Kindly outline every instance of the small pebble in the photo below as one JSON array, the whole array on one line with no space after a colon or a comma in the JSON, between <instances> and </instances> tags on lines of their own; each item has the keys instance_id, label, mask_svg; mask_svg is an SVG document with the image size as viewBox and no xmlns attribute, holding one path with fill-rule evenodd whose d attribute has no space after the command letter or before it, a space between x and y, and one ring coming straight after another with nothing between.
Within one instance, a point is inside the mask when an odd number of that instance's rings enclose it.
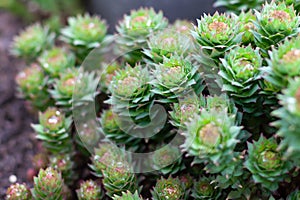
<instances>
[{"instance_id":1,"label":"small pebble","mask_svg":"<svg viewBox=\"0 0 300 200\"><path fill-rule=\"evenodd\" d=\"M14 175L10 175L9 178L9 182L12 183L16 183L17 179L18 178Z\"/></svg>"}]
</instances>

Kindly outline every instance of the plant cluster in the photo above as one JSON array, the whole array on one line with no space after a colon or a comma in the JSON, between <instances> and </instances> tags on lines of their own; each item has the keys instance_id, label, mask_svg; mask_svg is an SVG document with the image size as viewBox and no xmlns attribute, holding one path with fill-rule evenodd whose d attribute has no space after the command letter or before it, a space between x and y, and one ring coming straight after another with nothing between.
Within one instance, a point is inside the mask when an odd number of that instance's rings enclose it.
<instances>
[{"instance_id":1,"label":"plant cluster","mask_svg":"<svg viewBox=\"0 0 300 200\"><path fill-rule=\"evenodd\" d=\"M239 15L222 13L211 15L204 14L193 26L190 22L178 20L171 25L162 13L148 7L132 11L119 22L114 40L107 32L107 24L97 16L81 15L69 18L67 26L61 30L60 35L55 36L45 27L37 24L26 29L15 38L12 47L12 52L27 61L28 67L17 75L18 91L39 114L39 122L32 125L38 139L42 142L46 153L37 155L33 161L39 173L34 179L33 189L29 190L25 184L13 184L7 191L7 200L24 199L77 199L86 200L106 199L125 200L151 199L156 200L217 199L299 199L297 179L299 169L300 137L300 42L299 29L300 19L292 3L271 1L264 4L260 9L243 12ZM105 53L122 52L120 57L110 64L105 63ZM96 113L94 118L88 118L86 106L92 104ZM95 72L82 68L88 59L90 65L94 65ZM92 48L97 48L96 61L85 56L93 53ZM100 75L96 72L100 62L106 66ZM76 115L85 120L82 125L75 120ZM146 157L141 161L134 158L136 154ZM108 49L114 42L114 48Z\"/></svg>"}]
</instances>

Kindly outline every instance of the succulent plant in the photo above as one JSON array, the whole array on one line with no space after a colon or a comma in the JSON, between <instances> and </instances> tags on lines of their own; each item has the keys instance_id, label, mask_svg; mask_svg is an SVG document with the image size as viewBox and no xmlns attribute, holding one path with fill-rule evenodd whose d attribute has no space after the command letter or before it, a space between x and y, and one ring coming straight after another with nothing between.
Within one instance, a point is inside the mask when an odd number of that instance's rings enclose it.
<instances>
[{"instance_id":1,"label":"succulent plant","mask_svg":"<svg viewBox=\"0 0 300 200\"><path fill-rule=\"evenodd\" d=\"M102 190L100 185L98 185L95 181L91 180L86 180L88 181L85 181L80 184L80 187L77 191L76 189L77 196L79 200L98 200L103 199L104 194Z\"/></svg>"},{"instance_id":2,"label":"succulent plant","mask_svg":"<svg viewBox=\"0 0 300 200\"><path fill-rule=\"evenodd\" d=\"M198 67L194 66L189 62L179 56L175 55L168 58L164 57L163 63L157 65L152 73L154 78L150 83L153 85L152 92L160 96L161 100L157 100L163 103L171 103L178 102L180 98L182 98L188 94L193 93L196 95L200 94L204 88L202 75L198 71Z\"/></svg>"},{"instance_id":3,"label":"succulent plant","mask_svg":"<svg viewBox=\"0 0 300 200\"><path fill-rule=\"evenodd\" d=\"M216 7L225 7L227 12L233 12L238 14L243 11L247 11L253 9L260 9L260 8L265 1L263 0L217 0L214 5Z\"/></svg>"},{"instance_id":4,"label":"succulent plant","mask_svg":"<svg viewBox=\"0 0 300 200\"><path fill-rule=\"evenodd\" d=\"M253 22L256 18L252 10L251 10L247 12L243 12L238 16L238 20L241 26L240 32L242 32L243 33L242 38L242 44L244 45L253 44L254 46L254 38L253 31L255 30L255 26Z\"/></svg>"},{"instance_id":5,"label":"succulent plant","mask_svg":"<svg viewBox=\"0 0 300 200\"><path fill-rule=\"evenodd\" d=\"M263 77L272 87L266 87L265 90L275 93L275 94L279 92L283 89L287 87L289 78L290 79L300 75L300 69L299 65L300 61L299 57L300 53L300 36L289 40L285 39L283 43L278 46L278 48L273 48L269 53L270 60L267 58L268 66L261 69L264 73Z\"/></svg>"},{"instance_id":6,"label":"succulent plant","mask_svg":"<svg viewBox=\"0 0 300 200\"><path fill-rule=\"evenodd\" d=\"M35 130L37 134L36 138L37 138L43 141L43 144L46 149L51 152L55 154L57 153L61 153L70 152L72 148L70 133L69 134L71 124L72 122L71 118L66 118L64 114L56 108L53 107L49 108L44 112L42 114L40 111L39 116L39 124L33 124L32 126L34 130Z\"/></svg>"},{"instance_id":7,"label":"succulent plant","mask_svg":"<svg viewBox=\"0 0 300 200\"><path fill-rule=\"evenodd\" d=\"M224 59L221 59L222 64L220 68L219 74L222 79L221 86L223 91L224 91L233 99L235 103L243 109L242 111L248 113L252 113L255 115L260 115L261 109L259 106L259 94L260 89L259 85L259 81L261 78L259 69L262 65L262 59L259 53L259 50L253 50L251 46L245 47L237 47L231 50L226 54Z\"/></svg>"},{"instance_id":8,"label":"succulent plant","mask_svg":"<svg viewBox=\"0 0 300 200\"><path fill-rule=\"evenodd\" d=\"M66 49L57 47L55 47L51 49L47 51L46 51L38 58L39 62L44 70L46 72L52 77L58 77L60 73L61 72L66 69L69 68L73 67L75 64L75 58L73 54L68 53Z\"/></svg>"},{"instance_id":9,"label":"succulent plant","mask_svg":"<svg viewBox=\"0 0 300 200\"><path fill-rule=\"evenodd\" d=\"M46 78L43 71L38 64L32 64L28 67L18 73L15 79L18 86L18 91L20 95L31 103L33 107L39 110L44 110L53 103L51 99L49 99L49 95L47 91L47 76Z\"/></svg>"},{"instance_id":10,"label":"succulent plant","mask_svg":"<svg viewBox=\"0 0 300 200\"><path fill-rule=\"evenodd\" d=\"M54 155L50 156L50 166L61 173L63 180L64 178L64 183L68 185L72 185L74 180L76 180L77 176L78 175L74 173L75 162L74 164L73 157L69 154L61 154L57 155Z\"/></svg>"},{"instance_id":11,"label":"succulent plant","mask_svg":"<svg viewBox=\"0 0 300 200\"><path fill-rule=\"evenodd\" d=\"M194 31L191 33L201 47L202 52L205 56L209 56L209 58L213 60L217 63L219 63L219 58L223 56L225 52L229 50L239 43L240 43L242 39L242 35L240 32L241 27L238 22L238 18L234 15L220 14L217 11L213 16L204 14L204 15L201 19L197 19L197 26L194 27ZM206 62L202 60L200 54L200 59L201 63L205 64Z\"/></svg>"},{"instance_id":12,"label":"succulent plant","mask_svg":"<svg viewBox=\"0 0 300 200\"><path fill-rule=\"evenodd\" d=\"M280 144L282 151L284 151L287 157L293 156L293 161L299 161L300 158L298 154L299 154L300 150L299 146L300 136L298 131L300 119L300 78L295 78L297 79L290 80L288 88L283 90L283 94L278 96L281 107L274 111L272 114L278 118L278 120L272 123L275 126L280 129L275 133L279 136L284 137Z\"/></svg>"},{"instance_id":13,"label":"succulent plant","mask_svg":"<svg viewBox=\"0 0 300 200\"><path fill-rule=\"evenodd\" d=\"M117 144L126 146L126 148L131 148L129 149L135 150L139 148L139 145L141 141L141 138L135 137L126 133L120 128L119 123L118 115L110 108L109 110L105 110L102 114L100 120L101 127L101 131L106 137L106 138L111 140Z\"/></svg>"},{"instance_id":14,"label":"succulent plant","mask_svg":"<svg viewBox=\"0 0 300 200\"><path fill-rule=\"evenodd\" d=\"M173 54L179 55L185 57L187 56L193 44L190 37L188 35L180 33L176 29L172 28L168 28L161 31L150 36L148 40L148 50L147 48L143 50L143 52L147 57L147 58L151 60L150 62L159 63L163 62L164 57L170 58Z\"/></svg>"},{"instance_id":15,"label":"succulent plant","mask_svg":"<svg viewBox=\"0 0 300 200\"><path fill-rule=\"evenodd\" d=\"M120 162L124 159L119 155L123 153L119 151L121 150L115 147L114 144L107 142L101 142L99 145L99 147L94 149L94 152L91 159L93 164L89 165L92 170L93 170L93 174L98 177L103 177L103 170L105 170L108 168L112 168L113 165L118 162Z\"/></svg>"},{"instance_id":16,"label":"succulent plant","mask_svg":"<svg viewBox=\"0 0 300 200\"><path fill-rule=\"evenodd\" d=\"M153 167L156 171L157 170L164 175L176 174L177 173L184 169L185 167L182 161L181 154L181 153L178 147L173 146L169 145L167 145L159 149L154 152L152 157L153 163Z\"/></svg>"},{"instance_id":17,"label":"succulent plant","mask_svg":"<svg viewBox=\"0 0 300 200\"><path fill-rule=\"evenodd\" d=\"M164 17L162 12L155 12L154 8L147 9L149 8L141 8L137 10L132 10L129 15L125 15L123 19L116 28L117 30L118 36L116 39L116 41L120 50L124 55L125 61L132 65L133 65L137 62L142 60L143 55L142 48L147 48L147 40L150 36L150 35L167 27L169 21Z\"/></svg>"},{"instance_id":18,"label":"succulent plant","mask_svg":"<svg viewBox=\"0 0 300 200\"><path fill-rule=\"evenodd\" d=\"M105 49L109 42L109 40L106 35L107 33L107 26L105 21L101 19L97 16L90 16L89 14L79 15L75 17L68 17L68 26L61 30L62 39L72 46L75 51L79 61L83 61L83 60L92 49L97 48Z\"/></svg>"},{"instance_id":19,"label":"succulent plant","mask_svg":"<svg viewBox=\"0 0 300 200\"><path fill-rule=\"evenodd\" d=\"M221 192L220 188L218 188L216 183L213 181L215 180L213 176L211 177L200 177L198 181L194 183L194 186L192 192L192 197L194 197L196 199L201 199L206 200L204 199L211 200L216 200L220 198L221 194Z\"/></svg>"},{"instance_id":20,"label":"succulent plant","mask_svg":"<svg viewBox=\"0 0 300 200\"><path fill-rule=\"evenodd\" d=\"M40 169L39 173L37 177L34 177L34 188L32 191L33 196L35 200L46 200L44 199L51 200L62 200L63 198L63 185L64 183L60 173L52 168L50 167L45 169Z\"/></svg>"},{"instance_id":21,"label":"succulent plant","mask_svg":"<svg viewBox=\"0 0 300 200\"><path fill-rule=\"evenodd\" d=\"M43 27L39 24L35 24L28 27L19 34L18 36L14 37L12 47L12 53L16 56L23 58L28 61L33 61L46 49L52 46L54 38L54 34L50 32L48 27Z\"/></svg>"},{"instance_id":22,"label":"succulent plant","mask_svg":"<svg viewBox=\"0 0 300 200\"><path fill-rule=\"evenodd\" d=\"M110 167L109 167L102 171L103 173L103 184L107 195L112 198L113 196L118 195L122 195L122 193L128 191L132 193L133 193L137 190L138 190L137 180L135 174L133 173L131 168L129 164L125 161L121 162L117 162L115 163Z\"/></svg>"},{"instance_id":23,"label":"succulent plant","mask_svg":"<svg viewBox=\"0 0 300 200\"><path fill-rule=\"evenodd\" d=\"M95 97L97 93L96 89L98 84L98 80L96 78L94 73L83 72L83 70L74 68L68 68L67 70L61 73L59 78L55 80L53 88L49 90L49 92L56 103L56 106L60 106L68 115L75 108L90 102L94 101L94 97Z\"/></svg>"},{"instance_id":24,"label":"succulent plant","mask_svg":"<svg viewBox=\"0 0 300 200\"><path fill-rule=\"evenodd\" d=\"M32 198L31 193L29 189L25 183L21 184L19 183L17 183L12 185L7 189L6 194L6 200L31 200Z\"/></svg>"},{"instance_id":25,"label":"succulent plant","mask_svg":"<svg viewBox=\"0 0 300 200\"><path fill-rule=\"evenodd\" d=\"M203 98L199 98L198 96L194 95L188 95L179 100L179 102L173 104L172 111L169 112L171 120L170 121L173 126L178 127L176 128L186 129L186 123L190 121L193 117L196 114L200 114L200 112L201 108L205 106L205 103Z\"/></svg>"},{"instance_id":26,"label":"succulent plant","mask_svg":"<svg viewBox=\"0 0 300 200\"><path fill-rule=\"evenodd\" d=\"M166 200L164 199L172 200L176 200L183 199L185 193L183 185L181 183L178 178L172 178L170 175L170 177L166 179L164 178L157 180L156 184L152 191L151 190L152 198L154 200Z\"/></svg>"},{"instance_id":27,"label":"succulent plant","mask_svg":"<svg viewBox=\"0 0 300 200\"><path fill-rule=\"evenodd\" d=\"M257 183L260 183L264 187L272 191L276 190L280 181L282 181L290 175L287 174L292 167L292 162L283 160L282 152L278 151L278 145L274 138L267 139L261 136L257 142L248 143L248 157L246 158L245 167L251 172L253 180Z\"/></svg>"},{"instance_id":28,"label":"succulent plant","mask_svg":"<svg viewBox=\"0 0 300 200\"><path fill-rule=\"evenodd\" d=\"M131 118L136 124L149 122L149 113L150 107L154 98L154 94L150 92L150 83L149 85L150 77L149 73L146 68L142 68L142 65L137 65L133 68L127 65L125 69L117 71L115 76L114 76L110 85L110 90L112 94L108 102L108 103L112 105L113 112L117 114L121 122L127 118ZM125 131L123 127L120 128Z\"/></svg>"},{"instance_id":29,"label":"succulent plant","mask_svg":"<svg viewBox=\"0 0 300 200\"><path fill-rule=\"evenodd\" d=\"M16 81L21 91L24 95L26 97L30 97L28 96L33 95L43 88L43 85L45 85L45 77L43 72L39 65L35 64L33 64L23 70L24 71L19 72L17 76L16 77ZM35 83L37 84L32 84Z\"/></svg>"},{"instance_id":30,"label":"succulent plant","mask_svg":"<svg viewBox=\"0 0 300 200\"><path fill-rule=\"evenodd\" d=\"M201 114L193 117L192 121L187 124L187 130L183 134L185 137L184 145L183 143L182 148L190 156L195 156L194 163L206 163L205 170L210 173L218 173L222 171L227 167L233 162L235 158L234 151L235 145L239 142L238 138L240 133L241 127L234 125L236 124L234 115L229 115L226 110L216 110L214 109L206 110L202 109Z\"/></svg>"},{"instance_id":31,"label":"succulent plant","mask_svg":"<svg viewBox=\"0 0 300 200\"><path fill-rule=\"evenodd\" d=\"M299 28L300 18L296 14L294 9L292 6L288 6L283 2L277 3L273 1L270 3L265 3L262 8L260 12L256 11L255 14L257 19L254 23L257 29L253 31L255 38L256 45L261 48L262 54L265 57L267 57L267 53L269 49L270 49L272 45L277 45L286 38L296 36L299 32Z\"/></svg>"}]
</instances>

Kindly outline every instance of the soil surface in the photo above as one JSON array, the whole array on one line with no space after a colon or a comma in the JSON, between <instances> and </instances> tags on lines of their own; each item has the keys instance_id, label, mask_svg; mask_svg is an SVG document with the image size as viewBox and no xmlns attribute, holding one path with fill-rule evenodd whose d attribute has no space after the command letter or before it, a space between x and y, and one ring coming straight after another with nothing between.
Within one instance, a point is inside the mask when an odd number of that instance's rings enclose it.
<instances>
[{"instance_id":1,"label":"soil surface","mask_svg":"<svg viewBox=\"0 0 300 200\"><path fill-rule=\"evenodd\" d=\"M12 15L4 11L0 11L0 170L0 199L4 199L7 187L11 184L10 178L13 182L16 176L17 182L21 183L25 182L31 184L27 177L27 171L33 166L31 161L38 145L34 138L34 134L30 126L30 125L34 120L32 114L28 113L23 100L19 99L16 95L16 88L14 79L18 71L25 67L25 64L21 61L16 59L9 54L9 49L13 36L19 32L22 29L23 25L21 21Z\"/></svg>"}]
</instances>

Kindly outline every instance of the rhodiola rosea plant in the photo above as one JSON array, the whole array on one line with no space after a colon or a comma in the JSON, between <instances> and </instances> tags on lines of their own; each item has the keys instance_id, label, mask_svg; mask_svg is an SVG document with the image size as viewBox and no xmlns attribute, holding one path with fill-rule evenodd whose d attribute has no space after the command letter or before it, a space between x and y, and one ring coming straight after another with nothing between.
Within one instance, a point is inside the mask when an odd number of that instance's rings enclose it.
<instances>
[{"instance_id":1,"label":"rhodiola rosea plant","mask_svg":"<svg viewBox=\"0 0 300 200\"><path fill-rule=\"evenodd\" d=\"M150 8L133 10L120 21L115 35L107 35L107 23L98 16L82 15L71 17L60 35L53 35L47 28L37 24L26 29L14 38L11 51L17 56L26 60L28 66L17 75L18 92L31 105L31 109L37 113L39 121L31 123L37 138L43 145L44 153L34 156L33 165L38 170L31 190L26 183L15 184L7 189L7 200L45 199L49 200L66 199L94 200L101 199L151 199L155 200L212 199L299 199L299 173L300 133L299 129L300 115L300 72L299 68L300 56L299 16L291 3L266 2L262 7L238 15L226 13L205 14L195 23L179 20L171 24L162 13ZM116 52L119 57L114 60L106 60ZM89 115L89 104L95 115ZM106 66L99 74L101 66Z\"/></svg>"}]
</instances>

